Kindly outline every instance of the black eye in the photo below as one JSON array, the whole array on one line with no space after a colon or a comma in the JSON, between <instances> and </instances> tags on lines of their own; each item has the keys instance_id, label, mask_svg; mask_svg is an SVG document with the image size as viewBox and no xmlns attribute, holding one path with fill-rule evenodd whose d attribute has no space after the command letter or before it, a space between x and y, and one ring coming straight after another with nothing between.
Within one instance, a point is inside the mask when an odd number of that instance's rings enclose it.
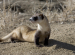
<instances>
[{"instance_id":1,"label":"black eye","mask_svg":"<svg viewBox=\"0 0 75 55\"><path fill-rule=\"evenodd\" d=\"M33 17L34 21L38 20L38 17L34 17L34 19Z\"/></svg>"},{"instance_id":2,"label":"black eye","mask_svg":"<svg viewBox=\"0 0 75 55\"><path fill-rule=\"evenodd\" d=\"M39 15L43 21L44 18L44 15L42 14Z\"/></svg>"}]
</instances>

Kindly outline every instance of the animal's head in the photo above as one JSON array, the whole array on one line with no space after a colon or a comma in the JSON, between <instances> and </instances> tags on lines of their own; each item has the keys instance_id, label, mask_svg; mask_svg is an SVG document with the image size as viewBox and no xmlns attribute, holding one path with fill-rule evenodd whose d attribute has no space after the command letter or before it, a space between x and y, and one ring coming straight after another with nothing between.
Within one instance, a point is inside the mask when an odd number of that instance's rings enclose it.
<instances>
[{"instance_id":1,"label":"animal's head","mask_svg":"<svg viewBox=\"0 0 75 55\"><path fill-rule=\"evenodd\" d=\"M37 14L33 16L30 18L30 21L33 23L40 23L44 21L45 20L45 16L42 14Z\"/></svg>"}]
</instances>

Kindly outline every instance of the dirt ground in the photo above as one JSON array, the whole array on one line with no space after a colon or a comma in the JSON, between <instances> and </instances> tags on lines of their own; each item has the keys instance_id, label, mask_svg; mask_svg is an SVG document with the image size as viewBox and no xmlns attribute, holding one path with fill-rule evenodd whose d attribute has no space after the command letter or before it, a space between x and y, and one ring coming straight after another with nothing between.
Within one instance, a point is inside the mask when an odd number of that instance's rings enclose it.
<instances>
[{"instance_id":1,"label":"dirt ground","mask_svg":"<svg viewBox=\"0 0 75 55\"><path fill-rule=\"evenodd\" d=\"M52 23L50 24L51 30L51 35L49 39L49 45L47 46L40 47L36 47L34 43L25 42L21 42L11 43L10 40L4 42L0 42L0 55L75 55L75 22L67 22L63 24L57 23ZM0 27L0 37L2 37L6 35L12 31L12 30L21 25L27 25L35 29L37 27L31 23L30 23L28 19L30 18L32 14L32 13L33 12L29 13L31 10L30 8L34 5L33 4L32 2L32 6L27 5L30 7L26 8L24 9L26 9L25 14L27 13L27 14L31 14L30 16L28 15L26 16L22 15L18 15L18 17L17 18L13 18L13 20L11 17L12 21L11 22L9 18L7 19L5 19L6 25L5 27L1 29ZM34 1L32 0L27 0L30 1ZM29 9L29 12L26 11ZM23 5L26 7L28 6ZM13 1L18 1L16 0L15 0ZM37 0L33 0L35 1Z\"/></svg>"},{"instance_id":2,"label":"dirt ground","mask_svg":"<svg viewBox=\"0 0 75 55\"><path fill-rule=\"evenodd\" d=\"M34 43L22 42L12 43L8 42L4 42L0 43L0 55L75 55L75 33L74 35L75 31L75 23L70 23L72 24L61 24L63 25L59 24L53 24L49 25L51 26L51 31L52 29L51 34L51 35L49 39L49 45L48 46L40 47L36 47ZM4 33L5 35L5 32L2 32L2 35Z\"/></svg>"}]
</instances>

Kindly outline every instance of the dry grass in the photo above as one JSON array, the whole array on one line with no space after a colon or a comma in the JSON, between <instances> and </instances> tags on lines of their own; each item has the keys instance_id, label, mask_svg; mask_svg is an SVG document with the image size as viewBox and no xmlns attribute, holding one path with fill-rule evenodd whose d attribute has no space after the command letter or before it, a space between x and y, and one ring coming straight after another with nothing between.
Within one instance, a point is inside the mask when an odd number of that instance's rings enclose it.
<instances>
[{"instance_id":1,"label":"dry grass","mask_svg":"<svg viewBox=\"0 0 75 55\"><path fill-rule=\"evenodd\" d=\"M63 5L60 3L62 2L57 0L57 2L52 2L53 1L51 0L51 2L48 2L48 0L44 3L44 5L39 9L36 10L39 10L40 12L45 14L48 18L50 22L50 23L57 22L61 22L62 25L64 22L65 21L69 21L73 22L75 20L74 16L75 17L74 13L75 11L75 0L70 0L62 1L63 3L64 5ZM18 25L17 22L20 23L21 21L21 25L24 21L23 22L24 18L20 19L18 19L18 15L14 14L16 13L11 13L10 7L8 7L8 11L6 11L5 6L6 5L5 0L3 0L3 11L0 11L0 23L1 21L0 26L3 30L5 27L8 27L9 30L9 27L16 25ZM63 9L64 10L59 13L58 14L57 10L53 11L50 11L51 8L49 7L51 7L55 4L58 3L62 6ZM33 6L32 13L35 14L36 13L35 10L37 9L35 9L37 7ZM42 8L45 7L46 5L47 7L46 11L43 11ZM8 0L8 4L10 5L10 1L12 0ZM66 8L64 8L64 7L65 4ZM34 1L33 3L35 3ZM27 14L26 13L26 15L27 15ZM16 23L16 24L15 25L15 23Z\"/></svg>"},{"instance_id":2,"label":"dry grass","mask_svg":"<svg viewBox=\"0 0 75 55\"><path fill-rule=\"evenodd\" d=\"M61 4L61 1L57 0L57 2L53 3L55 2L45 2L47 3L43 6L47 6L47 10L46 11L42 11L42 9L40 9L41 12L45 14L48 18L50 22L50 23L55 22L60 22L69 21L73 22L75 20L74 16L75 18L75 15L73 13L75 12L74 8L75 10L75 0L67 0L63 2L62 2L64 5ZM57 3L60 4L60 5L63 9L64 10L59 13L58 14L57 10L53 12L52 10L51 12L49 7L51 7L55 4ZM63 7L66 6L66 8ZM47 1L48 1L49 0L47 0ZM53 0L51 0L51 1L52 1Z\"/></svg>"},{"instance_id":3,"label":"dry grass","mask_svg":"<svg viewBox=\"0 0 75 55\"><path fill-rule=\"evenodd\" d=\"M3 1L3 11L0 11L0 28L4 30L5 29L10 29L8 28L12 26L16 24L13 22L15 22L14 19L16 20L17 16L15 13L11 13L10 6L8 6L8 9L5 9L6 5L6 1L4 0ZM8 4L10 5L10 1L8 0ZM7 10L8 10L8 11L7 12Z\"/></svg>"}]
</instances>

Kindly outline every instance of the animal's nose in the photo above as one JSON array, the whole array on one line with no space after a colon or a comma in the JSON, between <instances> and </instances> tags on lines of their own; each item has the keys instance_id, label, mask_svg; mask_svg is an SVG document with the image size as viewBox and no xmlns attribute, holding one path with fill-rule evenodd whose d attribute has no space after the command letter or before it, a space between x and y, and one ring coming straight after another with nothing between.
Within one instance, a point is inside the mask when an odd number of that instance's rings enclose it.
<instances>
[{"instance_id":1,"label":"animal's nose","mask_svg":"<svg viewBox=\"0 0 75 55\"><path fill-rule=\"evenodd\" d=\"M28 20L33 21L32 17Z\"/></svg>"},{"instance_id":2,"label":"animal's nose","mask_svg":"<svg viewBox=\"0 0 75 55\"><path fill-rule=\"evenodd\" d=\"M31 21L33 19L28 19Z\"/></svg>"}]
</instances>

